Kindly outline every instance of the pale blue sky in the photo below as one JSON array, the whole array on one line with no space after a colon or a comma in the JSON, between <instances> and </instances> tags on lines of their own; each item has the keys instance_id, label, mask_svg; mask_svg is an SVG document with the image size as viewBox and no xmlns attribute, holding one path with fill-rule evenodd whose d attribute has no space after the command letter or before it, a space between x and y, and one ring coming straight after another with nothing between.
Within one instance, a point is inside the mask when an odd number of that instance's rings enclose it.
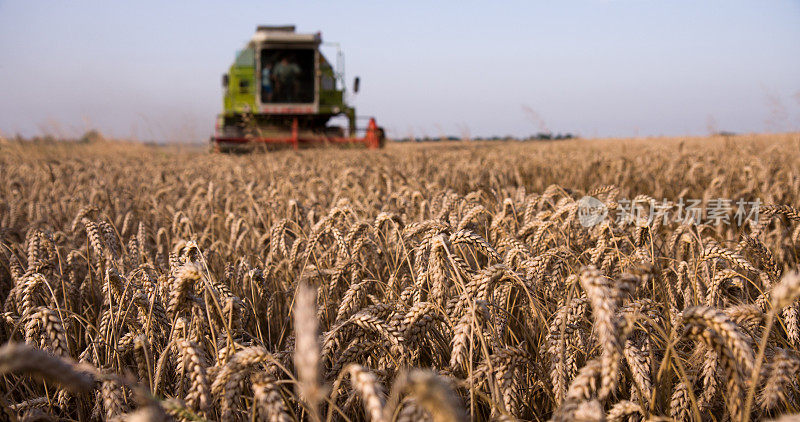
<instances>
[{"instance_id":1,"label":"pale blue sky","mask_svg":"<svg viewBox=\"0 0 800 422\"><path fill-rule=\"evenodd\" d=\"M0 134L47 132L70 136L94 126L115 136L165 141L206 139L212 133L214 116L221 108L220 77L258 24L296 24L299 31L322 31L324 40L340 42L345 52L348 79L360 75L363 89L353 100L360 114L375 115L391 136L529 134L543 129L592 136L626 136L706 134L709 128L739 132L800 130L800 1L677 1L621 0L484 2L472 1L355 2L187 1L0 1Z\"/></svg>"}]
</instances>

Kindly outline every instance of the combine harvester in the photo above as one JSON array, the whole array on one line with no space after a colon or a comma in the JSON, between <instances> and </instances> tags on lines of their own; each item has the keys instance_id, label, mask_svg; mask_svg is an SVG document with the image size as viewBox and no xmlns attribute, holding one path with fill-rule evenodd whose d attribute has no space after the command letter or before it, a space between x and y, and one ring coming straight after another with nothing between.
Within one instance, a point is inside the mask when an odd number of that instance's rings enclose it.
<instances>
[{"instance_id":1,"label":"combine harvester","mask_svg":"<svg viewBox=\"0 0 800 422\"><path fill-rule=\"evenodd\" d=\"M363 145L369 148L382 148L385 141L384 130L376 125L375 118L370 118L362 137L358 137L355 109L346 103L343 69L343 56L337 44L322 44L321 33L297 33L294 26L259 26L254 36L237 55L227 74L223 75L224 111L217 118L215 133L210 140L213 150L221 152L256 148L301 147L324 145ZM320 50L320 46L331 46L337 49L336 69ZM347 133L343 127L328 126L329 120L342 115L347 119ZM358 92L359 78L354 79L353 92Z\"/></svg>"}]
</instances>

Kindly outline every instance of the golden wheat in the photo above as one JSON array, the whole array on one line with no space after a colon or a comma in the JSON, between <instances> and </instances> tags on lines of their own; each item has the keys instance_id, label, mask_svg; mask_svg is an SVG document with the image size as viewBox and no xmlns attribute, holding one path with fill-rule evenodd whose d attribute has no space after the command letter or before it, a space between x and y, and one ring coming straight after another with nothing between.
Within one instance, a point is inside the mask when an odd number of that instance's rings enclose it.
<instances>
[{"instance_id":1,"label":"golden wheat","mask_svg":"<svg viewBox=\"0 0 800 422\"><path fill-rule=\"evenodd\" d=\"M800 409L800 173L800 138L797 134L680 140L610 140L512 144L392 145L381 151L345 150L286 151L242 156L210 155L193 150L112 143L89 145L3 143L0 148L0 263L2 412L9 420L337 420L410 421L513 420L733 420L795 418ZM618 223L622 211L646 211L695 199L706 213L721 199L731 199L729 220L719 225L661 214L650 220L630 218ZM582 197L594 197L609 211L608 219L588 228L581 223ZM759 200L758 220L736 221L737 202Z\"/></svg>"}]
</instances>

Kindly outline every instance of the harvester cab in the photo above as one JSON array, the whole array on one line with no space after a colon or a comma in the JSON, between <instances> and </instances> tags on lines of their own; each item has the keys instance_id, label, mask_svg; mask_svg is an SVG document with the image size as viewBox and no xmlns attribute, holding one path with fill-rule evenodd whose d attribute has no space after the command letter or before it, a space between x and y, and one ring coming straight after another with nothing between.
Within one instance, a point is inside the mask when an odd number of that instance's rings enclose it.
<instances>
[{"instance_id":1,"label":"harvester cab","mask_svg":"<svg viewBox=\"0 0 800 422\"><path fill-rule=\"evenodd\" d=\"M343 56L337 46L336 67L321 53L322 40L320 33L297 33L294 26L259 26L255 34L243 49L237 52L235 60L221 80L224 92L222 113L218 115L214 134L211 138L212 147L218 152L260 145L268 148L283 146L296 148L324 144L362 144L370 148L378 148L384 145L385 137L383 131L371 117L366 128L358 129L355 109L347 104L345 96L346 92L343 70ZM347 128L329 126L329 120L341 115L347 120ZM359 79L355 78L354 92L358 91Z\"/></svg>"}]
</instances>

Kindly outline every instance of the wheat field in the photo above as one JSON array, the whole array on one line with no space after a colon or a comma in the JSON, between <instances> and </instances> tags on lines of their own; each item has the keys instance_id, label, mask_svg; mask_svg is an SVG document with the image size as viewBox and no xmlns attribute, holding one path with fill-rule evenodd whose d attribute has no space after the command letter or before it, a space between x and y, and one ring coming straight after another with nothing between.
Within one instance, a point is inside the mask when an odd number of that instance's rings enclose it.
<instances>
[{"instance_id":1,"label":"wheat field","mask_svg":"<svg viewBox=\"0 0 800 422\"><path fill-rule=\"evenodd\" d=\"M323 149L223 156L189 148L144 146L113 141L82 144L0 142L0 344L0 403L4 420L412 421L511 420L800 420L800 274L800 134L702 138L505 143L393 144L382 150ZM688 220L667 214L653 219L615 219L627 209L651 212L657 203L675 209L690 199L708 216L720 210L720 199L731 200L726 220ZM583 197L595 197L608 217L593 225L584 224ZM736 222L737 203L758 204L744 220Z\"/></svg>"}]
</instances>

